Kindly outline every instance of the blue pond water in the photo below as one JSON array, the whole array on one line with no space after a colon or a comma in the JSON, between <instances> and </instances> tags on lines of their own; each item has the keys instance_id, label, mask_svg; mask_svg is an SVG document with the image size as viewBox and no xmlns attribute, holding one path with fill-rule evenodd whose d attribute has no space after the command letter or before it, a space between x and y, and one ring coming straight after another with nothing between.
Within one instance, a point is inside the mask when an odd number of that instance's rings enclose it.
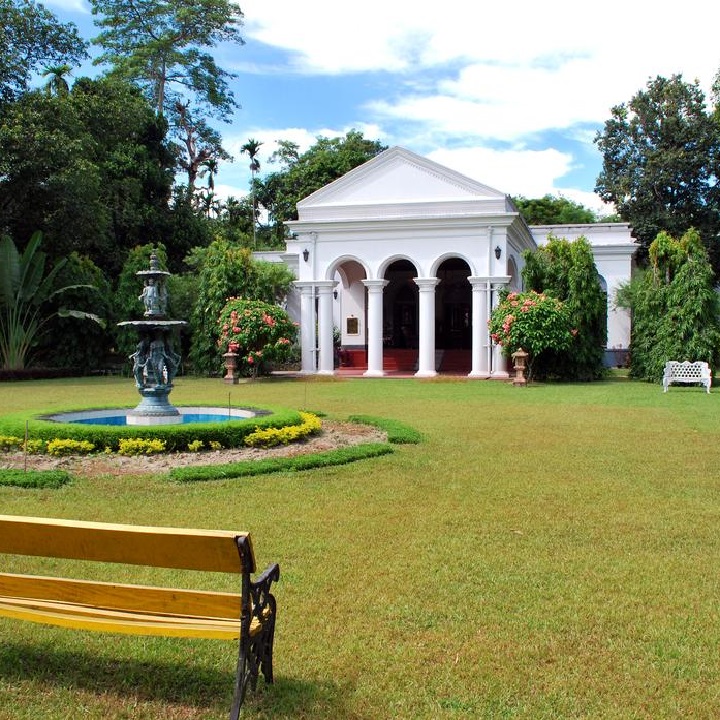
<instances>
[{"instance_id":1,"label":"blue pond water","mask_svg":"<svg viewBox=\"0 0 720 720\"><path fill-rule=\"evenodd\" d=\"M137 416L131 417L128 423L128 416L132 411L121 409L95 410L61 413L44 417L50 421L76 424L109 426L181 424L194 424L224 422L231 420L240 420L253 417L266 412L240 408L204 407L180 407L175 409L179 414L168 417L154 417L138 420Z\"/></svg>"},{"instance_id":2,"label":"blue pond water","mask_svg":"<svg viewBox=\"0 0 720 720\"><path fill-rule=\"evenodd\" d=\"M97 425L122 426L127 425L127 415L116 415L100 417L90 417L70 420L69 422L74 424ZM182 413L180 424L223 422L239 418L237 416L233 416L214 414Z\"/></svg>"}]
</instances>

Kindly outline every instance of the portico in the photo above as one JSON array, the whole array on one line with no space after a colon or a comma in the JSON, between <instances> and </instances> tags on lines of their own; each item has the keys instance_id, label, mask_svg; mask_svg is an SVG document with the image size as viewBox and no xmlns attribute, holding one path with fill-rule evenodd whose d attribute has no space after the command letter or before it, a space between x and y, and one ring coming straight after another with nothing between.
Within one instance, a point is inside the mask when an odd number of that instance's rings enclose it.
<instances>
[{"instance_id":1,"label":"portico","mask_svg":"<svg viewBox=\"0 0 720 720\"><path fill-rule=\"evenodd\" d=\"M341 348L363 360L366 377L384 376L390 355L420 377L433 377L451 361L473 378L507 378L509 372L499 348L491 344L486 324L503 288L521 290L522 252L537 248L537 241L508 196L402 148L391 148L298 203L299 220L287 223L291 236L282 259L296 270L299 307L291 300L299 315L303 374L334 374L335 370L335 336L339 334ZM621 226L623 234L605 245L605 254L621 261L612 280L629 273L634 246L627 226ZM621 344L626 340L616 333L612 338Z\"/></svg>"}]
</instances>

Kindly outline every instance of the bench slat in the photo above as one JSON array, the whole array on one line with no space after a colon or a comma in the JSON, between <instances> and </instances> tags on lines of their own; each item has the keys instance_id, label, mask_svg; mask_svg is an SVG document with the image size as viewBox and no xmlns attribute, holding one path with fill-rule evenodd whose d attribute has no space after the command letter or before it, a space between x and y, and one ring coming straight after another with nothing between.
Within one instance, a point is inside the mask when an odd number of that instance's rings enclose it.
<instances>
[{"instance_id":1,"label":"bench slat","mask_svg":"<svg viewBox=\"0 0 720 720\"><path fill-rule=\"evenodd\" d=\"M244 532L145 527L141 526L0 515L0 552L6 553L133 564L167 568L238 573L243 571L237 548L237 538L245 538L250 542L249 534ZM253 567L244 569L252 573L255 569L253 560ZM250 544L250 559L254 558Z\"/></svg>"},{"instance_id":2,"label":"bench slat","mask_svg":"<svg viewBox=\"0 0 720 720\"><path fill-rule=\"evenodd\" d=\"M0 572L0 603L4 597L23 598L96 606L107 609L144 613L162 613L171 615L200 616L233 620L237 624L241 615L241 599L240 594L155 587L42 576L20 575Z\"/></svg>"},{"instance_id":3,"label":"bench slat","mask_svg":"<svg viewBox=\"0 0 720 720\"><path fill-rule=\"evenodd\" d=\"M238 640L240 633L240 625L238 621L212 621L198 618L158 616L117 612L59 603L51 603L35 600L4 598L0 602L0 617L4 617L69 628L134 635ZM250 632L251 637L261 631L261 624L254 618Z\"/></svg>"}]
</instances>

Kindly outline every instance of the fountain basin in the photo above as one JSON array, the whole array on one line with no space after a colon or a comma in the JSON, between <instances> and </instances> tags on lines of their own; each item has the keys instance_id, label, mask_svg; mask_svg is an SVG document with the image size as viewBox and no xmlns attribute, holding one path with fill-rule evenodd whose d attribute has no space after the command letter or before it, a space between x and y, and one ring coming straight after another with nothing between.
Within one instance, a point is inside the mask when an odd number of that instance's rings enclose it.
<instances>
[{"instance_id":1,"label":"fountain basin","mask_svg":"<svg viewBox=\"0 0 720 720\"><path fill-rule=\"evenodd\" d=\"M117 426L133 425L138 426L148 426L226 422L232 420L243 420L267 413L261 411L239 408L205 407L186 406L188 407L173 407L177 414L141 415L135 415L132 409L117 408L59 413L52 415L44 416L43 419L55 422L88 425Z\"/></svg>"}]
</instances>

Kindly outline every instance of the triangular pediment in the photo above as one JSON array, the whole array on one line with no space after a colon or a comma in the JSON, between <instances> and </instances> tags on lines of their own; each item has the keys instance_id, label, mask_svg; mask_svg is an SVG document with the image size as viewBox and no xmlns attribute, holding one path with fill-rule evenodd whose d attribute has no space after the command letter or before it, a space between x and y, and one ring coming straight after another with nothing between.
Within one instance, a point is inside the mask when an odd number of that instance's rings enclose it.
<instances>
[{"instance_id":1,"label":"triangular pediment","mask_svg":"<svg viewBox=\"0 0 720 720\"><path fill-rule=\"evenodd\" d=\"M407 207L430 204L434 206L472 204L476 212L485 204L489 213L505 209L506 197L504 193L469 178L464 175L400 147L395 147L387 150L333 182L314 192L298 204L299 217L315 216L321 208L361 207L383 206L387 212L388 206Z\"/></svg>"}]
</instances>

